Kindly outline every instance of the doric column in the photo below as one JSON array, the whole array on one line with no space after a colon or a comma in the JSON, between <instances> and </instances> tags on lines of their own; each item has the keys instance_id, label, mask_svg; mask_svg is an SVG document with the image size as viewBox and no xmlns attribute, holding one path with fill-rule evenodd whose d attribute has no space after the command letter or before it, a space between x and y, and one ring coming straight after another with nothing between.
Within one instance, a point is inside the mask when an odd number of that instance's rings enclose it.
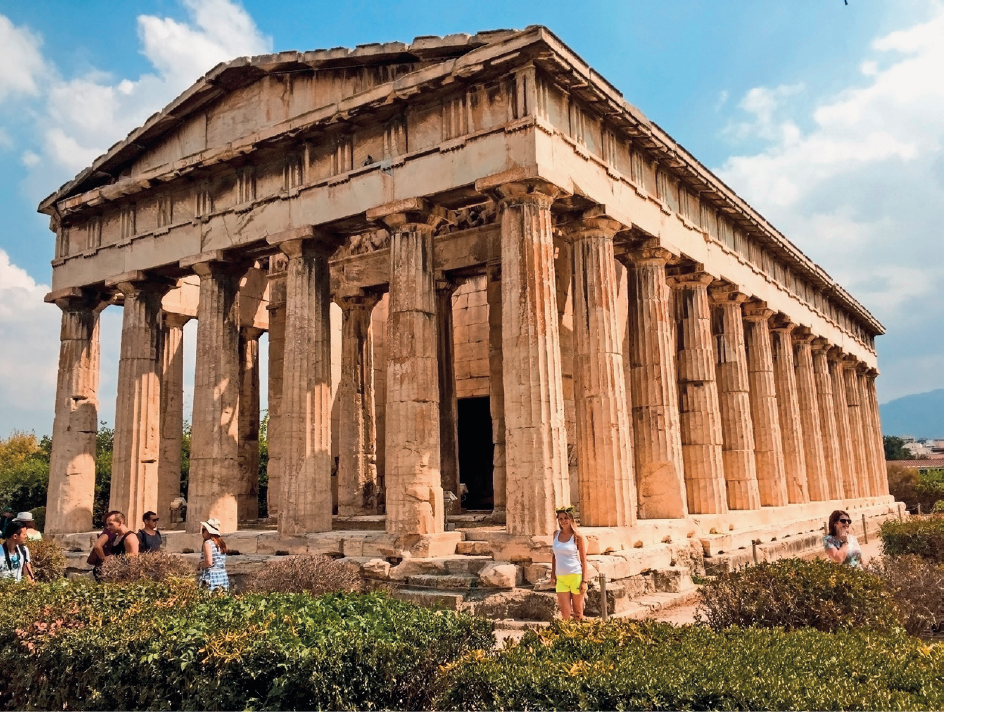
<instances>
[{"instance_id":1,"label":"doric column","mask_svg":"<svg viewBox=\"0 0 988 712\"><path fill-rule=\"evenodd\" d=\"M860 391L857 380L856 368L858 363L856 358L848 355L844 357L842 364L851 444L854 465L853 471L859 497L867 497L872 495L868 459L864 449L864 439L860 403Z\"/></svg>"},{"instance_id":2,"label":"doric column","mask_svg":"<svg viewBox=\"0 0 988 712\"><path fill-rule=\"evenodd\" d=\"M96 295L76 290L77 294L54 299L55 304L62 310L59 359L45 527L46 534L59 534L91 531L93 527L93 506L95 486L96 437L98 428L99 330L99 314L105 305Z\"/></svg>"},{"instance_id":3,"label":"doric column","mask_svg":"<svg viewBox=\"0 0 988 712\"><path fill-rule=\"evenodd\" d=\"M458 285L455 280L447 276L436 275L436 316L439 393L440 465L440 475L443 490L454 494L454 499L451 503L451 512L460 513L459 482L460 484L458 453L458 427L453 322L452 297Z\"/></svg>"},{"instance_id":4,"label":"doric column","mask_svg":"<svg viewBox=\"0 0 988 712\"><path fill-rule=\"evenodd\" d=\"M574 301L574 402L575 406L580 499L580 521L587 526L633 526L637 520L637 497L634 476L622 347L617 316L617 289L613 237L622 225L605 217L592 216L581 219L568 230L573 243Z\"/></svg>"},{"instance_id":5,"label":"doric column","mask_svg":"<svg viewBox=\"0 0 988 712\"><path fill-rule=\"evenodd\" d=\"M627 269L631 413L639 519L680 519L688 514L686 495L676 376L676 352L665 266L671 256L654 241L648 241L623 254L621 260Z\"/></svg>"},{"instance_id":6,"label":"doric column","mask_svg":"<svg viewBox=\"0 0 988 712\"><path fill-rule=\"evenodd\" d=\"M820 420L824 463L830 499L844 499L842 450L836 422L833 390L827 357L830 346L826 339L818 338L812 341L812 356Z\"/></svg>"},{"instance_id":7,"label":"doric column","mask_svg":"<svg viewBox=\"0 0 988 712\"><path fill-rule=\"evenodd\" d=\"M723 456L728 505L732 510L751 510L760 508L749 381L742 315L742 305L748 298L729 285L716 287L711 290L711 321L716 357L716 371L723 439Z\"/></svg>"},{"instance_id":8,"label":"doric column","mask_svg":"<svg viewBox=\"0 0 988 712\"><path fill-rule=\"evenodd\" d=\"M806 467L809 498L813 501L825 501L830 499L827 472L825 468L823 443L811 344L815 337L807 330L801 328L792 335L795 346L795 370Z\"/></svg>"},{"instance_id":9,"label":"doric column","mask_svg":"<svg viewBox=\"0 0 988 712\"><path fill-rule=\"evenodd\" d=\"M777 314L770 323L772 346L773 366L775 374L776 391L779 413L779 421L782 438L789 504L797 504L809 501L806 464L803 447L803 437L793 355L791 333L795 325L790 322L783 315Z\"/></svg>"},{"instance_id":10,"label":"doric column","mask_svg":"<svg viewBox=\"0 0 988 712\"><path fill-rule=\"evenodd\" d=\"M336 301L342 309L341 379L337 396L340 409L338 488L338 512L340 516L375 514L377 510L378 489L376 455L376 404L373 341L370 331L372 313L381 296L377 294L362 294L353 296L338 297Z\"/></svg>"},{"instance_id":11,"label":"doric column","mask_svg":"<svg viewBox=\"0 0 988 712\"><path fill-rule=\"evenodd\" d=\"M743 312L755 453L756 469L760 502L762 506L784 506L789 503L783 447L768 320L775 313L766 308L765 302L748 302L743 307Z\"/></svg>"},{"instance_id":12,"label":"doric column","mask_svg":"<svg viewBox=\"0 0 988 712\"><path fill-rule=\"evenodd\" d=\"M331 453L331 351L329 246L310 234L283 240L269 238L287 255L285 341L281 409L283 441L281 486L278 508L278 531L284 536L294 536L306 533L328 531L332 529Z\"/></svg>"},{"instance_id":13,"label":"doric column","mask_svg":"<svg viewBox=\"0 0 988 712\"><path fill-rule=\"evenodd\" d=\"M557 189L541 182L503 184L494 188L502 209L501 235L502 345L504 375L507 531L513 534L548 535L556 529L554 507L570 502L566 434L554 265L551 208Z\"/></svg>"},{"instance_id":14,"label":"doric column","mask_svg":"<svg viewBox=\"0 0 988 712\"><path fill-rule=\"evenodd\" d=\"M408 199L368 211L367 218L381 220L390 232L390 283L389 290L386 431L386 528L393 535L422 535L443 531L444 519L440 461L436 294L433 267L434 231L441 218L420 200Z\"/></svg>"},{"instance_id":15,"label":"doric column","mask_svg":"<svg viewBox=\"0 0 988 712\"><path fill-rule=\"evenodd\" d=\"M884 445L880 420L880 411L877 399L876 379L878 375L877 369L871 368L866 373L866 380L868 399L872 414L874 444L878 466L878 476L877 480L878 486L878 495L885 495L889 494L886 462L884 452Z\"/></svg>"},{"instance_id":16,"label":"doric column","mask_svg":"<svg viewBox=\"0 0 988 712\"><path fill-rule=\"evenodd\" d=\"M672 276L668 280L673 292L675 317L677 321L677 375L684 463L684 472L689 512L696 514L726 513L728 509L722 449L723 441L716 377L716 367L711 328L707 289L714 277L701 271Z\"/></svg>"},{"instance_id":17,"label":"doric column","mask_svg":"<svg viewBox=\"0 0 988 712\"><path fill-rule=\"evenodd\" d=\"M278 252L269 258L269 300L267 308L269 312L268 349L268 403L267 422L268 462L267 510L268 516L277 515L283 468L284 436L283 419L281 415L284 369L286 306L286 284L288 257Z\"/></svg>"},{"instance_id":18,"label":"doric column","mask_svg":"<svg viewBox=\"0 0 988 712\"><path fill-rule=\"evenodd\" d=\"M164 316L164 327L163 366L161 392L161 432L158 477L157 512L160 518L159 527L163 529L177 526L179 522L172 517L171 503L181 495L181 473L184 424L184 327L191 317L167 312Z\"/></svg>"},{"instance_id":19,"label":"doric column","mask_svg":"<svg viewBox=\"0 0 988 712\"><path fill-rule=\"evenodd\" d=\"M124 512L129 527L136 527L145 511L158 507L158 468L160 448L161 384L164 337L161 304L163 295L174 286L174 282L155 279L140 273L116 284L124 296L123 318L115 419L113 457L109 509Z\"/></svg>"},{"instance_id":20,"label":"doric column","mask_svg":"<svg viewBox=\"0 0 988 712\"><path fill-rule=\"evenodd\" d=\"M193 404L188 506L185 529L192 534L200 531L200 522L212 518L218 518L225 533L237 530L237 485L240 476L238 462L240 373L238 293L240 280L250 265L234 265L219 261L205 261L191 265L200 278L199 301L197 313L197 342Z\"/></svg>"},{"instance_id":21,"label":"doric column","mask_svg":"<svg viewBox=\"0 0 988 712\"><path fill-rule=\"evenodd\" d=\"M854 499L862 496L855 474L856 470L856 463L847 404L842 355L839 348L835 347L827 352L828 365L830 373L833 393L835 422L841 459L842 490L844 499Z\"/></svg>"},{"instance_id":22,"label":"doric column","mask_svg":"<svg viewBox=\"0 0 988 712\"><path fill-rule=\"evenodd\" d=\"M875 430L866 380L867 365L860 362L855 372L858 389L862 429L862 438L861 445L867 467L868 489L871 496L882 495L880 479L878 457L874 447L875 442L874 437Z\"/></svg>"},{"instance_id":23,"label":"doric column","mask_svg":"<svg viewBox=\"0 0 988 712\"><path fill-rule=\"evenodd\" d=\"M506 515L507 493L506 488L505 445L505 415L502 344L502 301L501 264L499 259L487 263L487 289L489 340L488 358L489 362L489 376L490 410L492 419L494 508L493 512L495 519L503 519Z\"/></svg>"},{"instance_id":24,"label":"doric column","mask_svg":"<svg viewBox=\"0 0 988 712\"><path fill-rule=\"evenodd\" d=\"M239 411L239 454L238 459L240 478L237 492L238 508L238 518L240 522L258 519L259 434L260 429L259 338L263 330L253 327L242 327L240 335L240 355L241 371Z\"/></svg>"}]
</instances>

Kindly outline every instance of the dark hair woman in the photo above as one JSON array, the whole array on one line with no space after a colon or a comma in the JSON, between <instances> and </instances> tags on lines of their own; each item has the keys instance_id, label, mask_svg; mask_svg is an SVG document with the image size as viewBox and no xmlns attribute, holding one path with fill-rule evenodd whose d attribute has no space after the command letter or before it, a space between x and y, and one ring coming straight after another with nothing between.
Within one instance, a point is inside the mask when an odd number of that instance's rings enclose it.
<instances>
[{"instance_id":1,"label":"dark hair woman","mask_svg":"<svg viewBox=\"0 0 988 712\"><path fill-rule=\"evenodd\" d=\"M830 516L828 526L828 533L824 539L824 547L826 555L834 562L859 568L863 568L864 562L862 551L857 539L849 533L852 522L849 514L842 510L835 510Z\"/></svg>"},{"instance_id":2,"label":"dark hair woman","mask_svg":"<svg viewBox=\"0 0 988 712\"><path fill-rule=\"evenodd\" d=\"M198 568L203 571L200 575L200 584L207 587L211 590L223 589L228 590L230 586L228 576L225 565L227 546L220 534L220 520L212 518L201 523L201 532L203 539L202 552Z\"/></svg>"}]
</instances>

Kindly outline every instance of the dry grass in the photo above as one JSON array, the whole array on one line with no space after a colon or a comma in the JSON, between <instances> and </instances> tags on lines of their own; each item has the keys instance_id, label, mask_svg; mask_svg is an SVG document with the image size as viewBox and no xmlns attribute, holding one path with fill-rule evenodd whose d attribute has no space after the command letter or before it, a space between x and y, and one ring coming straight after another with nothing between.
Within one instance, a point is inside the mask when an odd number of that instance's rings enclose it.
<instances>
[{"instance_id":1,"label":"dry grass","mask_svg":"<svg viewBox=\"0 0 988 712\"><path fill-rule=\"evenodd\" d=\"M194 564L180 556L159 551L140 554L136 556L128 555L112 556L105 561L101 569L100 579L107 582L118 583L129 583L141 581L163 582L173 578L187 578L192 576L196 569Z\"/></svg>"},{"instance_id":2,"label":"dry grass","mask_svg":"<svg viewBox=\"0 0 988 712\"><path fill-rule=\"evenodd\" d=\"M307 593L316 596L332 592L358 592L364 590L364 585L357 569L353 566L323 555L294 556L267 563L263 569L249 578L246 584L246 591L260 593Z\"/></svg>"},{"instance_id":3,"label":"dry grass","mask_svg":"<svg viewBox=\"0 0 988 712\"><path fill-rule=\"evenodd\" d=\"M30 556L32 569L36 576L38 582L51 582L61 579L64 575L66 564L66 559L60 547L51 541L43 540L27 541L27 546Z\"/></svg>"},{"instance_id":4,"label":"dry grass","mask_svg":"<svg viewBox=\"0 0 988 712\"><path fill-rule=\"evenodd\" d=\"M943 630L944 618L944 565L915 554L877 559L869 563L868 570L882 578L887 589L892 595L897 617L902 625L910 635L927 636Z\"/></svg>"}]
</instances>

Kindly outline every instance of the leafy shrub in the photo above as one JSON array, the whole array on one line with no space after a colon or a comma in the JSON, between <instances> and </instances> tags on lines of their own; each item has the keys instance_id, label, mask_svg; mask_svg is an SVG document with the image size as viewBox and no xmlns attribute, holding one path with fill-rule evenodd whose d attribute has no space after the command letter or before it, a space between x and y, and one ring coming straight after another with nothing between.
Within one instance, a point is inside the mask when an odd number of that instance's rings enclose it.
<instances>
[{"instance_id":1,"label":"leafy shrub","mask_svg":"<svg viewBox=\"0 0 988 712\"><path fill-rule=\"evenodd\" d=\"M15 512L29 511L46 503L49 473L50 439L46 438L39 441L33 433L14 432L6 439L0 438L0 504L11 507Z\"/></svg>"},{"instance_id":2,"label":"leafy shrub","mask_svg":"<svg viewBox=\"0 0 988 712\"><path fill-rule=\"evenodd\" d=\"M60 579L64 576L66 565L66 559L60 547L53 542L42 540L27 541L27 547L29 551L31 560L31 567L34 572L38 582L51 582Z\"/></svg>"},{"instance_id":3,"label":"leafy shrub","mask_svg":"<svg viewBox=\"0 0 988 712\"><path fill-rule=\"evenodd\" d=\"M937 501L944 499L944 473L942 469L925 471L921 474L916 468L909 468L890 461L887 465L887 473L889 485L889 492L894 496L895 500L903 502L909 507L914 509L917 504L922 506L923 511L930 512Z\"/></svg>"},{"instance_id":4,"label":"leafy shrub","mask_svg":"<svg viewBox=\"0 0 988 712\"><path fill-rule=\"evenodd\" d=\"M700 604L696 614L698 622L704 614L708 623L714 630L723 630L733 626L780 627L786 629L811 628L827 631L864 627L878 629L888 629L896 624L891 598L878 577L853 567L836 565L828 560L783 559L778 561L762 563L720 576L700 589Z\"/></svg>"},{"instance_id":5,"label":"leafy shrub","mask_svg":"<svg viewBox=\"0 0 988 712\"><path fill-rule=\"evenodd\" d=\"M941 630L944 622L944 565L914 554L907 554L899 556L877 559L869 564L868 569L880 577L891 594L900 623L911 635L928 635L932 632Z\"/></svg>"},{"instance_id":6,"label":"leafy shrub","mask_svg":"<svg viewBox=\"0 0 988 712\"><path fill-rule=\"evenodd\" d=\"M363 582L357 571L350 565L323 555L292 556L267 563L262 570L248 578L246 590L250 592L287 593L308 593L315 596L333 592L360 592L363 588Z\"/></svg>"},{"instance_id":7,"label":"leafy shrub","mask_svg":"<svg viewBox=\"0 0 988 712\"><path fill-rule=\"evenodd\" d=\"M44 531L46 516L46 507L43 506L33 508L31 511L34 521L34 528L40 532Z\"/></svg>"},{"instance_id":8,"label":"leafy shrub","mask_svg":"<svg viewBox=\"0 0 988 712\"><path fill-rule=\"evenodd\" d=\"M192 581L95 586L82 581L63 581L35 586L30 596L19 595L14 587L0 583L0 664L7 678L0 688L0 708L81 709L416 709L428 706L440 668L476 649L493 649L494 641L491 622L452 612L426 609L376 594L214 596L197 589Z\"/></svg>"},{"instance_id":9,"label":"leafy shrub","mask_svg":"<svg viewBox=\"0 0 988 712\"><path fill-rule=\"evenodd\" d=\"M882 543L882 549L885 556L898 556L908 554L916 554L939 563L944 563L944 518L940 515L927 518L911 518L905 521L887 520L880 525L879 533Z\"/></svg>"},{"instance_id":10,"label":"leafy shrub","mask_svg":"<svg viewBox=\"0 0 988 712\"><path fill-rule=\"evenodd\" d=\"M195 565L179 555L159 551L135 555L112 556L106 559L100 571L100 581L111 583L133 583L142 581L165 582L172 578L190 578L196 570Z\"/></svg>"},{"instance_id":11,"label":"leafy shrub","mask_svg":"<svg viewBox=\"0 0 988 712\"><path fill-rule=\"evenodd\" d=\"M944 500L941 499L934 503L932 510L932 514L944 514Z\"/></svg>"},{"instance_id":12,"label":"leafy shrub","mask_svg":"<svg viewBox=\"0 0 988 712\"><path fill-rule=\"evenodd\" d=\"M903 632L845 631L829 634L814 630L784 631L780 629L734 628L721 633L702 626L675 627L662 622L620 621L575 623L556 621L548 629L527 632L519 643L496 652L476 651L444 669L439 685L443 693L433 702L437 709L762 709L774 710L837 709L876 709L891 710L944 709L944 645L927 645Z\"/></svg>"}]
</instances>

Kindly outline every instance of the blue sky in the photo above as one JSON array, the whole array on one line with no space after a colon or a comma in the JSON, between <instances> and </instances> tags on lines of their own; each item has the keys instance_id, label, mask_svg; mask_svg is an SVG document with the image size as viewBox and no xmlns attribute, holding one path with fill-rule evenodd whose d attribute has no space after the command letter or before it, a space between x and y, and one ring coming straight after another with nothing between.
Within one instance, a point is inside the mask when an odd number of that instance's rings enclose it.
<instances>
[{"instance_id":1,"label":"blue sky","mask_svg":"<svg viewBox=\"0 0 988 712\"><path fill-rule=\"evenodd\" d=\"M871 310L889 331L878 340L880 401L944 387L944 70L943 7L938 2L767 2L399 2L176 0L49 0L45 3L0 3L0 309L0 438L16 428L50 433L58 348L58 309L40 302L50 280L53 237L36 208L40 201L219 61L276 50L325 48L544 23L671 136L714 171ZM103 319L100 418L112 423L119 338L119 310L108 310ZM194 338L189 338L187 380L190 385Z\"/></svg>"}]
</instances>

